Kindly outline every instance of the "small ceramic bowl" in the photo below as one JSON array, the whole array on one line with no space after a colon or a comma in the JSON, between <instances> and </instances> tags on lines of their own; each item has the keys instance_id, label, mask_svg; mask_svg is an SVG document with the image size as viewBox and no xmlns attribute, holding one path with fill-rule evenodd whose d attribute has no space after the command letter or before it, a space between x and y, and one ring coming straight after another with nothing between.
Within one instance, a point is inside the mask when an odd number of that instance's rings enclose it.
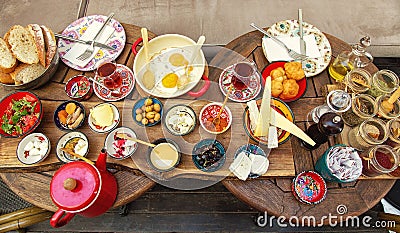
<instances>
[{"instance_id":1,"label":"small ceramic bowl","mask_svg":"<svg viewBox=\"0 0 400 233\"><path fill-rule=\"evenodd\" d=\"M250 153L263 156L267 158L271 150L270 147L269 149L268 147L266 152L260 147L256 145L252 144L246 144L241 146L236 150L234 157L236 159L239 154L239 153L244 152L248 155L248 153ZM258 178L259 176L258 174L250 173L248 177L249 178Z\"/></svg>"},{"instance_id":2,"label":"small ceramic bowl","mask_svg":"<svg viewBox=\"0 0 400 233\"><path fill-rule=\"evenodd\" d=\"M93 88L90 82L89 78L83 75L76 75L69 79L66 84L64 89L68 97L69 97L74 100L79 101L87 100L88 99L92 96L93 92Z\"/></svg>"},{"instance_id":3,"label":"small ceramic bowl","mask_svg":"<svg viewBox=\"0 0 400 233\"><path fill-rule=\"evenodd\" d=\"M199 117L200 124L204 130L212 134L219 134L223 133L228 130L232 123L232 114L228 106L225 106L220 117L221 121L220 125L222 129L217 129L219 128L215 127L212 121L218 114L223 104L215 102L214 103L210 103L206 105L202 108L200 112ZM222 123L223 121L227 121L227 125L223 128Z\"/></svg>"},{"instance_id":4,"label":"small ceramic bowl","mask_svg":"<svg viewBox=\"0 0 400 233\"><path fill-rule=\"evenodd\" d=\"M40 123L42 119L43 115L43 111L41 102L39 98L33 93L28 91L18 91L10 94L4 97L0 102L0 136L8 138L16 138L24 136L30 133L36 129ZM15 114L13 113L9 115L10 111L8 111L11 106L10 104L14 101L22 100L23 98L35 105L32 114L28 115L30 120L25 121L25 125L27 123L29 126L25 128L22 128L22 132L18 132L15 127L11 128L12 133L6 133L3 128L3 124L5 128L8 122L3 122L3 117L9 119Z\"/></svg>"},{"instance_id":5,"label":"small ceramic bowl","mask_svg":"<svg viewBox=\"0 0 400 233\"><path fill-rule=\"evenodd\" d=\"M147 162L150 166L152 168L157 171L162 172L167 172L172 170L176 167L177 167L180 162L181 156L181 151L179 146L176 142L171 139L167 138L160 138L153 142L151 142L157 146L153 148L149 147L148 151ZM171 165L170 166L166 166L166 168L160 168L160 166L157 167L153 162L151 156L153 150L158 150L156 153L158 154L159 160L158 160L161 166L164 166L166 162L170 162L170 158L162 158L165 154L161 153L164 151L159 151L161 146L159 145L163 144L169 144L174 147L177 153L177 158L175 158L175 163L173 160Z\"/></svg>"},{"instance_id":6,"label":"small ceramic bowl","mask_svg":"<svg viewBox=\"0 0 400 233\"><path fill-rule=\"evenodd\" d=\"M196 167L201 170L205 172L213 172L218 170L218 169L222 167L226 159L226 155L225 150L222 144L218 141L214 139L203 139L203 140L196 144L193 149L192 152L192 159ZM210 146L213 144L217 151L216 155L212 153L204 153L204 152L209 150L205 149Z\"/></svg>"},{"instance_id":7,"label":"small ceramic bowl","mask_svg":"<svg viewBox=\"0 0 400 233\"><path fill-rule=\"evenodd\" d=\"M163 122L168 131L173 135L177 136L181 136L186 135L192 132L194 129L196 125L196 115L192 108L186 105L180 104L179 104L172 107L166 112L165 117Z\"/></svg>"},{"instance_id":8,"label":"small ceramic bowl","mask_svg":"<svg viewBox=\"0 0 400 233\"><path fill-rule=\"evenodd\" d=\"M80 103L76 101L72 100L68 101L66 101L59 105L55 111L53 116L54 122L56 125L60 130L69 131L75 130L83 125L84 121L86 115L84 106ZM67 106L75 105L75 109L72 114L68 114ZM71 119L72 124L68 122L70 117Z\"/></svg>"},{"instance_id":9,"label":"small ceramic bowl","mask_svg":"<svg viewBox=\"0 0 400 233\"><path fill-rule=\"evenodd\" d=\"M326 197L327 189L326 183L322 176L317 173L313 171L305 171L298 174L293 180L292 186L292 190L293 194L300 202L308 204L317 204L323 201Z\"/></svg>"},{"instance_id":10,"label":"small ceramic bowl","mask_svg":"<svg viewBox=\"0 0 400 233\"><path fill-rule=\"evenodd\" d=\"M163 115L163 106L160 100L156 98L152 97L146 97L137 101L134 106L132 112L132 116L134 120L138 125L143 126L150 127L155 125L159 123L160 122ZM145 105L145 101L147 101L147 99L151 99L152 105L157 104L160 106L160 110L158 113L160 114L160 118L156 121L152 122L148 122L147 124L143 124L142 119L143 121L144 117L143 115L139 117L138 115L141 114L145 113L146 115L146 110L144 110L146 106ZM145 118L149 120L147 117Z\"/></svg>"},{"instance_id":11,"label":"small ceramic bowl","mask_svg":"<svg viewBox=\"0 0 400 233\"><path fill-rule=\"evenodd\" d=\"M131 129L127 127L119 127L108 133L107 137L106 137L104 145L109 156L115 159L125 159L131 157L132 155L136 150L138 146L136 142L126 139L119 138L118 139L117 134L122 133L127 135L128 137L137 138L136 133Z\"/></svg>"},{"instance_id":12,"label":"small ceramic bowl","mask_svg":"<svg viewBox=\"0 0 400 233\"><path fill-rule=\"evenodd\" d=\"M114 104L108 103L102 103L97 105L92 108L88 118L88 124L91 130L92 130L97 133L105 133L109 132L117 127L120 121L120 114L118 109ZM93 112L92 110L96 108L104 106L104 105L108 105L112 110L113 114L113 120L111 125L105 126L101 126L97 125L94 119L92 114Z\"/></svg>"},{"instance_id":13,"label":"small ceramic bowl","mask_svg":"<svg viewBox=\"0 0 400 233\"><path fill-rule=\"evenodd\" d=\"M74 152L86 157L89 151L89 141L87 137L84 133L77 131L73 131L63 135L58 141L56 147L56 154L58 159L63 162L66 163L79 160L79 158L77 158L63 151L62 148L66 148L66 147L73 150Z\"/></svg>"},{"instance_id":14,"label":"small ceramic bowl","mask_svg":"<svg viewBox=\"0 0 400 233\"><path fill-rule=\"evenodd\" d=\"M38 163L42 161L49 155L51 147L50 141L48 137L41 133L31 133L25 137L19 142L16 153L17 153L17 157L20 162L24 164L30 165Z\"/></svg>"}]
</instances>

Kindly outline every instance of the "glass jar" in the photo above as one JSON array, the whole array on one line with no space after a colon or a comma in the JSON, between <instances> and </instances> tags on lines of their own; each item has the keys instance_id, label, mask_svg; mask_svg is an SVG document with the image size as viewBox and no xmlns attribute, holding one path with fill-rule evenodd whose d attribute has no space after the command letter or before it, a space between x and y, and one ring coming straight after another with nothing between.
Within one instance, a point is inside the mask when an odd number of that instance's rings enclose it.
<instances>
[{"instance_id":1,"label":"glass jar","mask_svg":"<svg viewBox=\"0 0 400 233\"><path fill-rule=\"evenodd\" d=\"M400 177L400 167L398 166L395 170L389 173L390 176L396 177ZM400 146L397 147L393 148L393 150L397 155L400 161Z\"/></svg>"},{"instance_id":2,"label":"glass jar","mask_svg":"<svg viewBox=\"0 0 400 233\"><path fill-rule=\"evenodd\" d=\"M358 94L361 93L368 91L371 86L371 75L367 70L360 68L356 68L347 73L345 77L345 83L349 89L353 92Z\"/></svg>"},{"instance_id":3,"label":"glass jar","mask_svg":"<svg viewBox=\"0 0 400 233\"><path fill-rule=\"evenodd\" d=\"M387 94L389 94L396 90L399 86L399 79L397 75L393 72L389 70L384 70L377 71L372 77L371 83L371 87L368 91L367 94L376 97Z\"/></svg>"},{"instance_id":4,"label":"glass jar","mask_svg":"<svg viewBox=\"0 0 400 233\"><path fill-rule=\"evenodd\" d=\"M386 144L393 147L394 148L396 148L400 146L400 119L394 118L396 119L392 119L386 123L387 128L389 137L388 138L385 144Z\"/></svg>"},{"instance_id":5,"label":"glass jar","mask_svg":"<svg viewBox=\"0 0 400 233\"><path fill-rule=\"evenodd\" d=\"M343 113L342 114L343 121L348 125L352 127L357 125L360 124L367 119L374 117L377 114L378 110L377 104L375 98L369 95L365 94L360 94L353 97L351 104L351 108L347 111Z\"/></svg>"},{"instance_id":6,"label":"glass jar","mask_svg":"<svg viewBox=\"0 0 400 233\"><path fill-rule=\"evenodd\" d=\"M362 161L363 165L363 169L362 174L367 176L372 177L384 174L387 174L394 171L398 166L399 160L398 156L394 151L392 147L385 145L379 145L372 147L360 154Z\"/></svg>"},{"instance_id":7,"label":"glass jar","mask_svg":"<svg viewBox=\"0 0 400 233\"><path fill-rule=\"evenodd\" d=\"M379 96L376 100L378 108L378 116L387 119L391 119L396 118L400 116L400 102L397 98L396 100L393 104L393 109L390 111L382 107L382 103L390 98L390 95L382 95L384 96Z\"/></svg>"},{"instance_id":8,"label":"glass jar","mask_svg":"<svg viewBox=\"0 0 400 233\"><path fill-rule=\"evenodd\" d=\"M374 145L379 145L386 141L388 137L388 134L385 122L383 120L376 118L373 118L366 120L360 124L360 125L349 130L348 135L348 139L350 146L360 151L363 151Z\"/></svg>"}]
</instances>

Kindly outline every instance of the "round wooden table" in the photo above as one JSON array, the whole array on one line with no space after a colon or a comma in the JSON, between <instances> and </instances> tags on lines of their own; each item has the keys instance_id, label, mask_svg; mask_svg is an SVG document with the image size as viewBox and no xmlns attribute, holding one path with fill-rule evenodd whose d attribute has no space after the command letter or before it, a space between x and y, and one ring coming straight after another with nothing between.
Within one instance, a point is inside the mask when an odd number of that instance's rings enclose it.
<instances>
[{"instance_id":1,"label":"round wooden table","mask_svg":"<svg viewBox=\"0 0 400 233\"><path fill-rule=\"evenodd\" d=\"M20 139L10 139L2 138L0 151L2 157L0 161L4 162L0 170L0 176L9 187L13 191L25 200L39 207L52 211L56 211L57 207L52 202L50 196L50 183L55 170L56 170L63 164L55 158L55 147L58 137L67 132L62 132L56 128L52 119L54 110L58 104L69 99L64 91L64 87L67 80L75 75L82 74L94 77L93 72L83 72L72 69L63 64L61 60L57 71L52 79L49 83L42 87L33 91L41 100L44 107L44 116L40 125L36 131L45 133L51 139L52 147L53 148L49 157L37 166L24 166L20 163L10 164L7 168L4 164L15 158L15 148ZM145 176L141 172L136 169L132 169L134 166L132 159L118 160L112 159L108 157L107 162L118 182L118 195L113 207L117 207L133 201L155 185L155 182ZM131 51L132 44L141 36L140 27L128 24L122 24L125 30L127 38L126 44L122 53L117 59L117 63L132 67L134 56ZM88 158L95 161L99 152L103 145L106 134L99 135L90 130L86 122L81 130L87 135L90 141L90 148ZM84 102L84 105L87 110L93 105L104 102L94 95L89 100ZM5 96L8 91L0 90L1 96ZM149 38L154 38L155 34L149 31ZM122 107L121 101L115 103L118 107ZM137 98L138 95L136 91L131 98Z\"/></svg>"},{"instance_id":2,"label":"round wooden table","mask_svg":"<svg viewBox=\"0 0 400 233\"><path fill-rule=\"evenodd\" d=\"M328 190L326 198L323 202L317 205L312 205L302 204L296 200L291 191L292 178L276 178L274 179L254 179L245 181L241 181L236 179L225 179L223 182L224 186L241 200L260 211L267 212L267 215L282 216L288 219L292 216L302 217L303 216L314 216L318 222L323 216L333 215L342 216L344 220L347 216L357 216L367 211L379 202L391 188L396 180L385 179L377 180L359 180L356 182L345 184L328 183ZM320 74L307 80L308 86L306 94L299 100L295 102L289 103L289 105L295 113L296 124L303 129L305 129L306 115L312 108L323 103L324 99L321 89L324 85L334 83L334 81L329 77L327 69ZM263 53L261 42L262 34L257 31L253 31L239 37L225 46L226 50L232 50L251 60L255 61L260 72L268 63ZM330 142L311 152L301 147L299 141L296 137L292 137L291 140L294 163L296 174L306 170L314 170L314 165L317 160L329 146L335 144L334 139L330 138ZM337 56L342 51L351 49L349 45L339 39L325 33L331 45L333 57ZM227 51L223 49L210 63L210 67L214 64L223 65L229 55ZM378 70L374 65L370 65L367 68L372 74ZM219 75L211 72L210 77L216 81ZM337 208L345 206L347 212L343 214L342 210ZM327 224L326 219L323 223Z\"/></svg>"}]
</instances>

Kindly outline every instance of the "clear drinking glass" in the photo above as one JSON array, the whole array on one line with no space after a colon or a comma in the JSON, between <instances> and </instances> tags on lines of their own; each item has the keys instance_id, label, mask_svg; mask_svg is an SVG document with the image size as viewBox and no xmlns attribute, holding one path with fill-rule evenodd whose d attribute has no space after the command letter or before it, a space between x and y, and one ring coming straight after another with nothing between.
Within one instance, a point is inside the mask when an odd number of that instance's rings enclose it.
<instances>
[{"instance_id":1,"label":"clear drinking glass","mask_svg":"<svg viewBox=\"0 0 400 233\"><path fill-rule=\"evenodd\" d=\"M118 89L122 84L122 78L117 70L117 65L115 61L112 61L108 60L99 64L96 70L96 76L100 77L103 81L103 83L108 89L113 90Z\"/></svg>"}]
</instances>

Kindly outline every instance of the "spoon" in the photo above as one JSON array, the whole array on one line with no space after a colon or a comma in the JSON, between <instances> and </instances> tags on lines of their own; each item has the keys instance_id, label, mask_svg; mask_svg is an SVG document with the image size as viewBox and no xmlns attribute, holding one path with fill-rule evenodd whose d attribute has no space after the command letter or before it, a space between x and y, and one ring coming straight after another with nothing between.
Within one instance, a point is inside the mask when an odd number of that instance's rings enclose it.
<instances>
[{"instance_id":1,"label":"spoon","mask_svg":"<svg viewBox=\"0 0 400 233\"><path fill-rule=\"evenodd\" d=\"M233 85L231 84L229 87L229 89L226 95L223 103L220 109L220 110L217 115L213 120L213 124L215 125L219 125L220 123L220 117L225 107L230 94L233 89Z\"/></svg>"},{"instance_id":2,"label":"spoon","mask_svg":"<svg viewBox=\"0 0 400 233\"><path fill-rule=\"evenodd\" d=\"M154 87L155 83L155 78L153 72L149 69L149 65L150 61L148 50L148 33L146 28L142 28L141 31L141 33L143 41L144 52L146 61L146 65L145 66L146 70L143 75L142 78L143 85L148 89L150 90Z\"/></svg>"},{"instance_id":3,"label":"spoon","mask_svg":"<svg viewBox=\"0 0 400 233\"><path fill-rule=\"evenodd\" d=\"M110 92L109 95L116 97L120 97L121 95L120 91L118 90L111 90L107 87L93 78L91 77L89 77L89 80L95 83L101 87L105 89L109 92Z\"/></svg>"},{"instance_id":4,"label":"spoon","mask_svg":"<svg viewBox=\"0 0 400 233\"><path fill-rule=\"evenodd\" d=\"M393 103L400 97L400 87L388 98L390 99L382 101L381 106L385 111L390 112L392 111L394 107Z\"/></svg>"},{"instance_id":5,"label":"spoon","mask_svg":"<svg viewBox=\"0 0 400 233\"><path fill-rule=\"evenodd\" d=\"M200 36L195 46L190 60L189 61L188 65L187 65L185 70L186 76L189 76L189 70L190 68L193 64L195 59L199 53L200 50L205 41L205 36Z\"/></svg>"},{"instance_id":6,"label":"spoon","mask_svg":"<svg viewBox=\"0 0 400 233\"><path fill-rule=\"evenodd\" d=\"M154 147L157 145L144 141L140 140L140 139L129 137L127 134L123 133L118 133L117 132L116 137L123 139L131 140L132 141L146 145L150 147Z\"/></svg>"},{"instance_id":7,"label":"spoon","mask_svg":"<svg viewBox=\"0 0 400 233\"><path fill-rule=\"evenodd\" d=\"M79 154L78 154L71 150L66 148L61 148L61 150L67 153L80 159L83 160L88 163L93 165L96 164L92 161L84 157Z\"/></svg>"}]
</instances>

